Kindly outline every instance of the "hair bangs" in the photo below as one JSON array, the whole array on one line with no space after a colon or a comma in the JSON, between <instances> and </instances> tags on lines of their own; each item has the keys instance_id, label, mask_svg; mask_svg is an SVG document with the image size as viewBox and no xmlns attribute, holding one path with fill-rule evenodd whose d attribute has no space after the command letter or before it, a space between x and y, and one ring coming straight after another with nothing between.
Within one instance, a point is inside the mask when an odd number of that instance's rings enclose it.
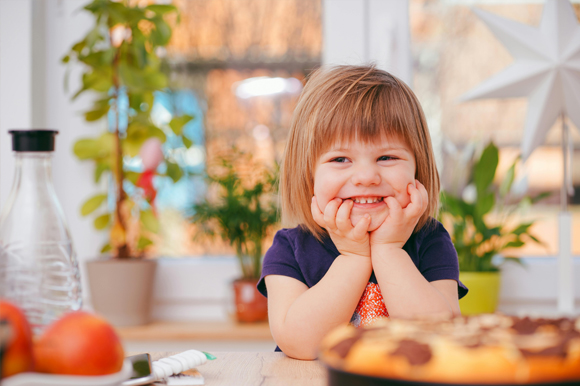
<instances>
[{"instance_id":1,"label":"hair bangs","mask_svg":"<svg viewBox=\"0 0 580 386\"><path fill-rule=\"evenodd\" d=\"M410 113L401 99L403 96L393 92L393 86L383 84L364 85L347 91L342 97L337 99L331 106L320 106L319 119L315 128L317 132L313 137L314 158L318 157L331 146L338 144L346 144L358 141L368 144L375 143L379 140L389 140L395 138L411 144L410 132L406 128L405 115Z\"/></svg>"}]
</instances>

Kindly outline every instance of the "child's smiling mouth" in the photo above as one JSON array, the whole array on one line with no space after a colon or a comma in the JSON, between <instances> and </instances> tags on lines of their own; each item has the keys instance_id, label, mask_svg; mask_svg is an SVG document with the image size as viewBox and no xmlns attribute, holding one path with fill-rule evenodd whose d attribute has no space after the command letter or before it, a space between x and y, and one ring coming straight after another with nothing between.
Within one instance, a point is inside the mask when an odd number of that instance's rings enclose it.
<instances>
[{"instance_id":1,"label":"child's smiling mouth","mask_svg":"<svg viewBox=\"0 0 580 386\"><path fill-rule=\"evenodd\" d=\"M384 202L384 197L380 196L354 196L346 199L353 201L353 209L363 209L368 210L380 208L384 207L386 205Z\"/></svg>"},{"instance_id":2,"label":"child's smiling mouth","mask_svg":"<svg viewBox=\"0 0 580 386\"><path fill-rule=\"evenodd\" d=\"M384 201L383 200L383 197L351 197L350 199L354 201L354 203L361 204L371 204Z\"/></svg>"}]
</instances>

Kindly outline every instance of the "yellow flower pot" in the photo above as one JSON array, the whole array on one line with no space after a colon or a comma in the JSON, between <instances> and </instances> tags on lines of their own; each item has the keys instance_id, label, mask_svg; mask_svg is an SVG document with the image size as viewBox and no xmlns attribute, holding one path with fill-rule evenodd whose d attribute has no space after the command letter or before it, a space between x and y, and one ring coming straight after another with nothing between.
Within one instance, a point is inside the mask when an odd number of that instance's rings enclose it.
<instances>
[{"instance_id":1,"label":"yellow flower pot","mask_svg":"<svg viewBox=\"0 0 580 386\"><path fill-rule=\"evenodd\" d=\"M459 300L460 309L463 315L474 315L484 313L492 313L496 311L499 299L500 283L500 272L460 272L459 278L462 283L466 285L469 290L468 294L463 298Z\"/></svg>"}]
</instances>

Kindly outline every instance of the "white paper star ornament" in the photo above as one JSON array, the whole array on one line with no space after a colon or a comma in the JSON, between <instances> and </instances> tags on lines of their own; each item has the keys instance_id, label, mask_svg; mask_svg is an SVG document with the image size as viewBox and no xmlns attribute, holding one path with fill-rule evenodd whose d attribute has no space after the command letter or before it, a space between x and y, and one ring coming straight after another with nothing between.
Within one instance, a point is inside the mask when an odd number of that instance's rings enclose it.
<instances>
[{"instance_id":1,"label":"white paper star ornament","mask_svg":"<svg viewBox=\"0 0 580 386\"><path fill-rule=\"evenodd\" d=\"M544 7L540 26L537 28L500 17L485 11L474 9L475 13L482 19L515 59L513 64L472 90L461 96L460 101L490 98L500 98L529 97L529 101L522 143L522 157L525 161L535 149L542 144L549 130L560 115L564 113L573 121L576 127L580 129L580 26L572 6L568 0L548 0Z\"/></svg>"}]
</instances>

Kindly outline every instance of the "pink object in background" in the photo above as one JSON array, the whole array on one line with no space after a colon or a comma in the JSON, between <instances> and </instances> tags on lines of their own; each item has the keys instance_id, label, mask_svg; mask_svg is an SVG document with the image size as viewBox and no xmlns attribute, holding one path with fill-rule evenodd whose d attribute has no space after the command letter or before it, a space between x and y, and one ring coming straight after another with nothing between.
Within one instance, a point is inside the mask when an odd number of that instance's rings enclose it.
<instances>
[{"instance_id":1,"label":"pink object in background","mask_svg":"<svg viewBox=\"0 0 580 386\"><path fill-rule=\"evenodd\" d=\"M152 170L150 171L155 171L164 158L161 141L157 138L151 138L144 142L140 150L139 154L141 158L143 165L145 171Z\"/></svg>"}]
</instances>

